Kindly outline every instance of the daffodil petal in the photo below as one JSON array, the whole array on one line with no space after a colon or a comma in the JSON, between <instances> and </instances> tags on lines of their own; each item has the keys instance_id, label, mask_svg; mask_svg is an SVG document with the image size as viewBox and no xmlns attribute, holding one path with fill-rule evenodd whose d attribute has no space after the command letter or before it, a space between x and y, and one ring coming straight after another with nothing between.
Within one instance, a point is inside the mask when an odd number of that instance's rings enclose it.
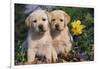
<instances>
[{"instance_id":1,"label":"daffodil petal","mask_svg":"<svg viewBox=\"0 0 100 69\"><path fill-rule=\"evenodd\" d=\"M80 26L81 22L80 19L79 21L78 19L77 22Z\"/></svg>"}]
</instances>

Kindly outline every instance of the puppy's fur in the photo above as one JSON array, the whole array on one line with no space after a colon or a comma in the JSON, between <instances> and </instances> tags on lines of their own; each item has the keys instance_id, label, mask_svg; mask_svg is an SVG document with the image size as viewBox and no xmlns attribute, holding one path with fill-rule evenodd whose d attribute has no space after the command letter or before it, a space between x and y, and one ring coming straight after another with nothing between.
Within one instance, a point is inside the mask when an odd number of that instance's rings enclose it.
<instances>
[{"instance_id":1,"label":"puppy's fur","mask_svg":"<svg viewBox=\"0 0 100 69\"><path fill-rule=\"evenodd\" d=\"M68 14L61 10L56 10L52 11L49 15L49 19L51 27L51 33L53 40L53 46L56 50L57 54L60 55L58 54L65 56L63 57L67 57L68 52L71 50L72 44L70 40L69 31L67 25L68 24L70 20L70 16Z\"/></svg>"},{"instance_id":2,"label":"puppy's fur","mask_svg":"<svg viewBox=\"0 0 100 69\"><path fill-rule=\"evenodd\" d=\"M33 12L27 17L25 23L26 21L26 24L29 28L27 40L24 42L24 47L26 43L28 48L27 51L27 55L28 63L30 64L34 62L36 56L44 56L46 59L47 63L51 62L55 62L57 58L57 54L55 50L52 46L52 39L50 33L49 25L48 21L48 17L46 11L42 10L37 10Z\"/></svg>"}]
</instances>

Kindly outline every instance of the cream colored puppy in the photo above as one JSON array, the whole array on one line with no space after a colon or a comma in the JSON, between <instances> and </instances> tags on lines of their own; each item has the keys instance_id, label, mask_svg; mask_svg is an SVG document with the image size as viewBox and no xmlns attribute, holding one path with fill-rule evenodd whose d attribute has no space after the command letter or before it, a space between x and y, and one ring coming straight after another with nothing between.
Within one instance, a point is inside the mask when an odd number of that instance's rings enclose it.
<instances>
[{"instance_id":1,"label":"cream colored puppy","mask_svg":"<svg viewBox=\"0 0 100 69\"><path fill-rule=\"evenodd\" d=\"M70 40L69 30L68 29L67 25L70 20L70 16L68 14L61 10L55 10L51 12L49 16L49 19L51 27L51 33L53 40L53 47L55 48L58 55L62 55L66 57L69 51L71 50L72 44Z\"/></svg>"},{"instance_id":2,"label":"cream colored puppy","mask_svg":"<svg viewBox=\"0 0 100 69\"><path fill-rule=\"evenodd\" d=\"M49 25L48 21L48 17L46 11L42 10L37 10L33 12L26 18L26 23L29 28L27 40L24 42L24 45L27 44L28 50L27 51L27 55L28 63L30 64L34 62L36 56L41 56L45 57L47 62L50 63L48 62L52 62L52 59L54 63L55 62L57 58L57 55L55 50L52 46L52 39L50 33Z\"/></svg>"}]
</instances>

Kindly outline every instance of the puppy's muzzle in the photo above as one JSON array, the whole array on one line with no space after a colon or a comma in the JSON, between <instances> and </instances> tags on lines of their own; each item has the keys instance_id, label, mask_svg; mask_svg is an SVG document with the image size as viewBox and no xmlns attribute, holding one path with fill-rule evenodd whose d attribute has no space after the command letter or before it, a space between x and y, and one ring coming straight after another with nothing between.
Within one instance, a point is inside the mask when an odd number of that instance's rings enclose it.
<instances>
[{"instance_id":1,"label":"puppy's muzzle","mask_svg":"<svg viewBox=\"0 0 100 69\"><path fill-rule=\"evenodd\" d=\"M60 27L58 23L57 25L56 23L55 28L57 31L60 31Z\"/></svg>"},{"instance_id":2,"label":"puppy's muzzle","mask_svg":"<svg viewBox=\"0 0 100 69\"><path fill-rule=\"evenodd\" d=\"M39 31L41 32L45 32L44 28L42 24L41 23L38 27Z\"/></svg>"}]
</instances>

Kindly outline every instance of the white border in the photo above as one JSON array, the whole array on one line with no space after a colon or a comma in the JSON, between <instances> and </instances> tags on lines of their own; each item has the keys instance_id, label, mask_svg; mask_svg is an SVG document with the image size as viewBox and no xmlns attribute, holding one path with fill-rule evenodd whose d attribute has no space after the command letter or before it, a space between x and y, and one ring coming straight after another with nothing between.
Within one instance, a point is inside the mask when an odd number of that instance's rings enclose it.
<instances>
[{"instance_id":1,"label":"white border","mask_svg":"<svg viewBox=\"0 0 100 69\"><path fill-rule=\"evenodd\" d=\"M72 67L73 65L73 68L76 67L80 66L78 65L79 63L81 67L82 66L86 66L90 65L90 66L94 64L96 62L91 61L93 62L85 62L83 63L84 62L70 63L65 63L61 64L63 63L51 64L45 64L31 65L23 65L15 66L14 63L14 5L15 3L28 4L35 4L39 5L37 4L44 5L50 5L59 6L63 6L78 7L82 7L91 8L95 8L95 4L94 6L95 1L94 3L90 1L86 2L86 0L82 0L81 2L79 1L75 1L77 2L73 1L73 2L69 0L68 1L64 0L59 1L57 0L53 1L47 0L49 1L45 0L12 0L11 3L11 69L15 69L13 68L17 69L21 69L19 68L23 69L27 69L27 68L31 69L36 68L41 69L42 68L47 69L48 67L52 67L52 65L55 69L56 67L60 69L61 68L60 65L64 66L65 68L67 66L68 69Z\"/></svg>"},{"instance_id":2,"label":"white border","mask_svg":"<svg viewBox=\"0 0 100 69\"><path fill-rule=\"evenodd\" d=\"M31 4L35 4L48 5L57 5L62 6L60 5L65 6L63 5L68 6L81 7L93 7L91 8L95 7L96 1L94 0L72 0L74 1L70 0L11 0L15 3L20 3Z\"/></svg>"},{"instance_id":3,"label":"white border","mask_svg":"<svg viewBox=\"0 0 100 69\"><path fill-rule=\"evenodd\" d=\"M11 51L10 58L10 62L11 60L10 65L11 69L15 68L14 67L14 3L11 3L10 10L11 8L11 14L10 12L11 16L11 18L10 16L11 20L10 18L11 22L10 26L12 27L10 27L11 35L10 34L11 38L10 42L11 40L10 45L11 43L10 48L11 48L10 53Z\"/></svg>"}]
</instances>

